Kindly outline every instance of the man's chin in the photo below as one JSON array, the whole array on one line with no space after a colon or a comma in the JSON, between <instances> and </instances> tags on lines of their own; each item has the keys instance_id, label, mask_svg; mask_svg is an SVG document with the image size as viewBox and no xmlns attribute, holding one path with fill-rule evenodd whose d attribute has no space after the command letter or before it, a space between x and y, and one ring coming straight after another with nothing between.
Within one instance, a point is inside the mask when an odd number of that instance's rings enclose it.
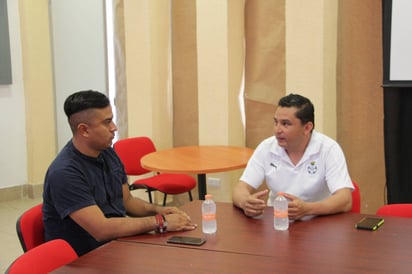
<instances>
[{"instance_id":1,"label":"man's chin","mask_svg":"<svg viewBox=\"0 0 412 274\"><path fill-rule=\"evenodd\" d=\"M278 140L278 145L283 148L286 148L287 146L287 142L280 140Z\"/></svg>"}]
</instances>

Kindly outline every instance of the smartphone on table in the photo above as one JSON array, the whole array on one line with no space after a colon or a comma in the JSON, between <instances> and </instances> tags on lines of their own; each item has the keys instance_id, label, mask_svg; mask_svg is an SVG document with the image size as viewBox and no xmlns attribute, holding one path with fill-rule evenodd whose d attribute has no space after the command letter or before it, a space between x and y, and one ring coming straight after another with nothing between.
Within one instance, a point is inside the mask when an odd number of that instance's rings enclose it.
<instances>
[{"instance_id":1,"label":"smartphone on table","mask_svg":"<svg viewBox=\"0 0 412 274\"><path fill-rule=\"evenodd\" d=\"M361 219L355 226L357 229L361 229L374 231L384 224L384 220L383 218L375 217L365 217Z\"/></svg>"},{"instance_id":2,"label":"smartphone on table","mask_svg":"<svg viewBox=\"0 0 412 274\"><path fill-rule=\"evenodd\" d=\"M199 246L205 243L207 239L198 237L179 236L171 236L167 241L167 243L180 244L190 245Z\"/></svg>"}]
</instances>

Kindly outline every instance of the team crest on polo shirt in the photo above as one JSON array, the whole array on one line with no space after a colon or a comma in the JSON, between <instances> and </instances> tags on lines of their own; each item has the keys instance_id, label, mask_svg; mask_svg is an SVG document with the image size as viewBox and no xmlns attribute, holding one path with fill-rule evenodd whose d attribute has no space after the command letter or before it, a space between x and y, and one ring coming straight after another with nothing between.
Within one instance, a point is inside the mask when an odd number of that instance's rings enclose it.
<instances>
[{"instance_id":1,"label":"team crest on polo shirt","mask_svg":"<svg viewBox=\"0 0 412 274\"><path fill-rule=\"evenodd\" d=\"M317 171L317 166L315 161L313 161L307 166L307 170L309 174L315 174Z\"/></svg>"}]
</instances>

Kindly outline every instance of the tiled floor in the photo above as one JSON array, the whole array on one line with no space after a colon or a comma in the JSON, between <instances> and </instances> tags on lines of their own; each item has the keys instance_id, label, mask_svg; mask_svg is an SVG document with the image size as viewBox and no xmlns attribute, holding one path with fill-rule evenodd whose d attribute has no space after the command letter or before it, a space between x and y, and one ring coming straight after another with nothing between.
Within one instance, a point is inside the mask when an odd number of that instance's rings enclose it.
<instances>
[{"instance_id":1,"label":"tiled floor","mask_svg":"<svg viewBox=\"0 0 412 274\"><path fill-rule=\"evenodd\" d=\"M19 256L23 253L22 249L19 242L16 232L16 221L19 216L26 210L35 205L42 202L42 198L32 199L27 198L23 199L5 202L0 202L0 242L0 273L4 273L8 266Z\"/></svg>"}]
</instances>

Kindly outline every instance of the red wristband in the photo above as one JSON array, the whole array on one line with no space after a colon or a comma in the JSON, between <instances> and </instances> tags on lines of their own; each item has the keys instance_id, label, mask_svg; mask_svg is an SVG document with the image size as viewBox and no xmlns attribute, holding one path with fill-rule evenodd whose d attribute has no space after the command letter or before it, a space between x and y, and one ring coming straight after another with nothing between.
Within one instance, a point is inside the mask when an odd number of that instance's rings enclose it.
<instances>
[{"instance_id":1,"label":"red wristband","mask_svg":"<svg viewBox=\"0 0 412 274\"><path fill-rule=\"evenodd\" d=\"M160 233L165 233L167 230L167 221L166 223L165 218L162 214L158 214L155 216L156 220L156 231Z\"/></svg>"}]
</instances>

